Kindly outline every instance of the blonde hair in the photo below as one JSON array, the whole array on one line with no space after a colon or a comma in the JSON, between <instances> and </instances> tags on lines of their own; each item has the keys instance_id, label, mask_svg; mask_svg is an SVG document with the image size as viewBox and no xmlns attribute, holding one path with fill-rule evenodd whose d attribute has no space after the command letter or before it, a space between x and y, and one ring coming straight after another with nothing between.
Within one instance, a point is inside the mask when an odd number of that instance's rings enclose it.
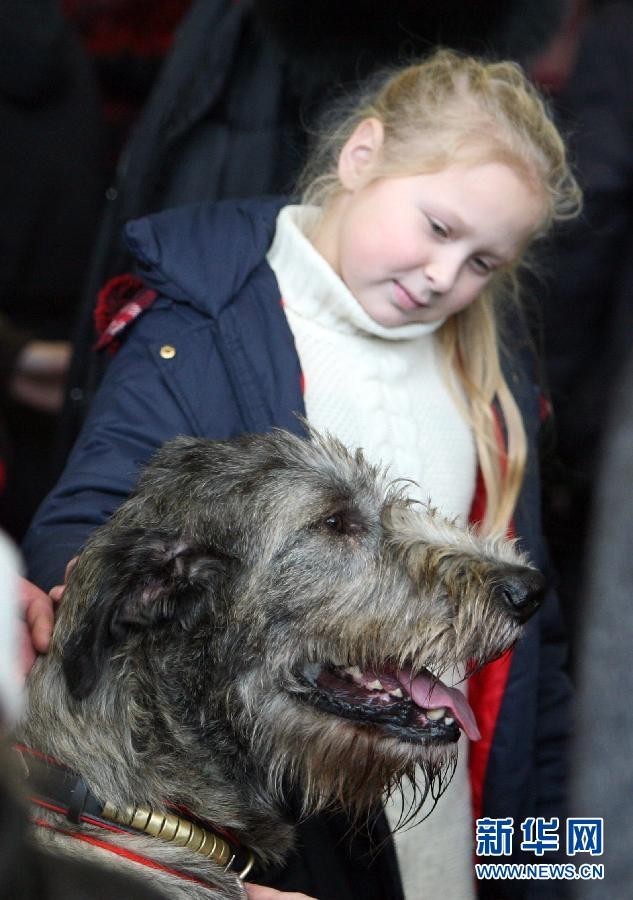
<instances>
[{"instance_id":1,"label":"blonde hair","mask_svg":"<svg viewBox=\"0 0 633 900\"><path fill-rule=\"evenodd\" d=\"M573 217L581 210L581 192L569 168L564 142L553 123L544 102L517 64L510 62L488 62L441 49L421 62L391 74L353 106L317 143L299 182L303 202L326 208L343 190L338 177L338 162L342 149L361 122L372 117L382 122L384 137L379 158L371 171L372 178L388 177L435 172L455 163L472 164L497 161L509 165L543 197L544 216L537 236L545 233L553 222ZM504 378L500 362L500 328L494 306L501 300L518 299L517 262L511 268L496 273L474 303L447 319L438 334L447 371L456 375L462 390L455 393L472 428L486 493L486 513L480 529L486 533L506 531L513 513L525 471L527 442L521 414ZM507 434L507 450L501 451L495 404L500 411Z\"/></svg>"}]
</instances>

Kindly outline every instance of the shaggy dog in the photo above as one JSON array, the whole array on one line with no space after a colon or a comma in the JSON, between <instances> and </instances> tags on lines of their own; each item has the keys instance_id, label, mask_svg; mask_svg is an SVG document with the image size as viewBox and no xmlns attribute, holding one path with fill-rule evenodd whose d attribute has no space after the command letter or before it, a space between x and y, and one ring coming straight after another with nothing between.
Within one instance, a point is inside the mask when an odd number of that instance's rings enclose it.
<instances>
[{"instance_id":1,"label":"shaggy dog","mask_svg":"<svg viewBox=\"0 0 633 900\"><path fill-rule=\"evenodd\" d=\"M410 500L379 471L332 439L303 440L284 432L220 442L184 437L166 444L143 473L136 491L89 541L69 578L49 654L38 661L30 679L28 710L18 738L41 837L59 852L111 852L127 866L142 862L168 898L244 897L242 878L253 858L265 865L279 861L293 844L293 826L284 813L284 798L291 789L302 791L305 812L339 805L360 816L403 778L423 772L422 796L451 772L460 730L476 740L478 728L463 693L440 682L442 671L495 659L517 640L523 624L540 602L542 579L508 541L478 538Z\"/></svg>"}]
</instances>

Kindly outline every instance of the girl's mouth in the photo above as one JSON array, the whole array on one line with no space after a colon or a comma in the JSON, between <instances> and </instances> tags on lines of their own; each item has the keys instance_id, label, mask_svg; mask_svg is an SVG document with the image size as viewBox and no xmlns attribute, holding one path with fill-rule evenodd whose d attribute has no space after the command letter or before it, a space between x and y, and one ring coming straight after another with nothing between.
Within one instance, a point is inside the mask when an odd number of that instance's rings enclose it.
<instances>
[{"instance_id":1,"label":"girl's mouth","mask_svg":"<svg viewBox=\"0 0 633 900\"><path fill-rule=\"evenodd\" d=\"M397 306L405 311L409 311L419 309L427 309L430 304L430 291L421 298L414 295L397 280L393 279L393 288L394 298Z\"/></svg>"}]
</instances>

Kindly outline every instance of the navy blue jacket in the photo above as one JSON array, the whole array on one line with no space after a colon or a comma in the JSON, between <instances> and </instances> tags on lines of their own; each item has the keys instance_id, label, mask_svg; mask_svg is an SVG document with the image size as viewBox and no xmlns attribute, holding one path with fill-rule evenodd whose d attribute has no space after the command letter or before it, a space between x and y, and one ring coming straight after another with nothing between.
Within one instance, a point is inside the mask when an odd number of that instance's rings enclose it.
<instances>
[{"instance_id":1,"label":"navy blue jacket","mask_svg":"<svg viewBox=\"0 0 633 900\"><path fill-rule=\"evenodd\" d=\"M299 361L281 303L277 282L264 257L273 239L276 215L283 202L270 199L189 206L130 222L125 236L145 283L159 292L158 300L136 320L110 366L61 479L35 517L24 546L31 579L47 588L63 580L64 567L94 527L104 521L131 491L140 468L163 441L181 433L224 439L245 432L263 432L277 425L299 433L303 430L295 414L305 414L301 391ZM527 815L563 816L565 773L564 751L569 685L563 670L565 647L554 596L549 596L516 648L490 754L484 789L484 815L515 818L515 828ZM522 410L528 434L529 464L515 519L517 531L536 566L547 567L540 529L539 477L537 456L539 396L527 363L527 346L515 341L515 356L505 359L507 379ZM334 891L319 894L316 882L292 885L325 900L348 896ZM512 898L520 897L527 882L509 882ZM393 900L400 895L395 885L383 896ZM503 896L503 883L495 884L491 896ZM374 896L357 888L349 897Z\"/></svg>"}]
</instances>

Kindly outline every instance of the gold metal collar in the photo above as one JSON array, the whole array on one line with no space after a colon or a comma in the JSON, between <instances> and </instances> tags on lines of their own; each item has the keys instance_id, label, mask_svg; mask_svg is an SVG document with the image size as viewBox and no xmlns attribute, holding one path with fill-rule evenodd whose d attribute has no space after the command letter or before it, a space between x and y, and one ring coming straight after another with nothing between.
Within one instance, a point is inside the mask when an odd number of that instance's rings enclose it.
<instances>
[{"instance_id":1,"label":"gold metal collar","mask_svg":"<svg viewBox=\"0 0 633 900\"><path fill-rule=\"evenodd\" d=\"M180 847L184 847L209 859L229 871L236 860L236 855L228 842L218 835L186 819L171 813L158 812L148 805L128 805L120 810L108 801L104 805L101 814L103 818L134 829ZM249 849L246 863L237 875L243 881L255 862L253 854Z\"/></svg>"}]
</instances>

